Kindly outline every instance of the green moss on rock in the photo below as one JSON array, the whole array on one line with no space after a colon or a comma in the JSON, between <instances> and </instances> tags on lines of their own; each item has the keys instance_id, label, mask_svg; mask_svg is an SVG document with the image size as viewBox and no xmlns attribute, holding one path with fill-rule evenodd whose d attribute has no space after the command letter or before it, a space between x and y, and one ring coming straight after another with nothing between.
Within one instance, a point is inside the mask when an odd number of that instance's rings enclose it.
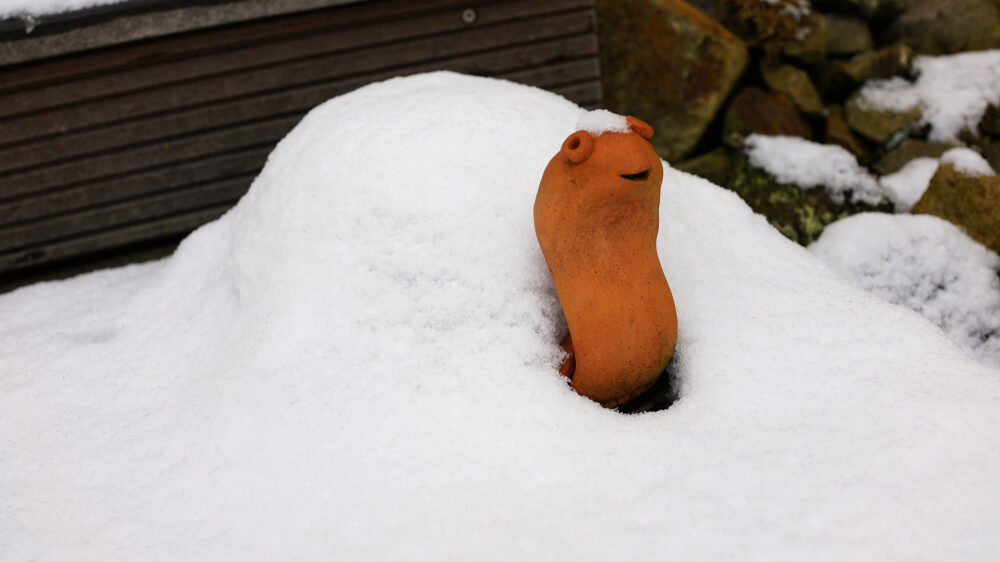
<instances>
[{"instance_id":1,"label":"green moss on rock","mask_svg":"<svg viewBox=\"0 0 1000 562\"><path fill-rule=\"evenodd\" d=\"M728 188L735 192L756 212L766 217L769 223L789 239L806 247L817 239L828 224L855 213L874 211L891 212L891 204L886 202L877 206L860 203L835 203L822 187L804 190L796 186L780 183L771 174L745 165L733 175Z\"/></svg>"}]
</instances>

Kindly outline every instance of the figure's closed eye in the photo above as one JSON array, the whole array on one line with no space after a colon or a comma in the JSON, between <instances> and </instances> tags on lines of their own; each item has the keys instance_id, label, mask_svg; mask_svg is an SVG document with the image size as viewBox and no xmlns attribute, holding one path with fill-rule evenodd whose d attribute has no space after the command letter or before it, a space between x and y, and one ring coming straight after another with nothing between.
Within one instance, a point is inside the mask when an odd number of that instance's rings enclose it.
<instances>
[{"instance_id":1,"label":"figure's closed eye","mask_svg":"<svg viewBox=\"0 0 1000 562\"><path fill-rule=\"evenodd\" d=\"M633 174L623 174L620 176L628 180L637 181L645 181L649 176L650 170L647 170Z\"/></svg>"}]
</instances>

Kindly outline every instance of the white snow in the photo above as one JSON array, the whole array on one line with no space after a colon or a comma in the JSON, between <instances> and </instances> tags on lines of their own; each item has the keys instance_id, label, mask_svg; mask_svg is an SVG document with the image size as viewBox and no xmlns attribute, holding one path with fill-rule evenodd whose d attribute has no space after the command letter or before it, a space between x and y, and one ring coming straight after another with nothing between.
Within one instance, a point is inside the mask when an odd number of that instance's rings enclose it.
<instances>
[{"instance_id":1,"label":"white snow","mask_svg":"<svg viewBox=\"0 0 1000 562\"><path fill-rule=\"evenodd\" d=\"M229 214L193 233L169 260L23 288L0 298L0 544L10 560L460 560L721 560L993 560L1000 551L1000 371L971 359L925 319L850 285L813 255L783 238L732 193L665 166L658 250L678 307L680 400L665 411L626 417L576 395L557 374L564 325L533 230L532 205L542 171L583 111L553 94L500 81L437 73L374 84L316 107L276 148L249 192Z\"/></svg>"},{"instance_id":2,"label":"white snow","mask_svg":"<svg viewBox=\"0 0 1000 562\"><path fill-rule=\"evenodd\" d=\"M988 105L1000 103L1000 49L941 56L919 56L914 59L913 68L918 77L912 82L899 78L869 81L862 88L862 102L876 108L900 111L905 111L915 107L920 107L922 114L921 122L930 126L928 140L940 142L958 142L963 130L974 131Z\"/></svg>"},{"instance_id":3,"label":"white snow","mask_svg":"<svg viewBox=\"0 0 1000 562\"><path fill-rule=\"evenodd\" d=\"M626 117L604 109L599 109L583 113L577 121L576 129L586 131L592 135L597 136L607 132L628 133L630 128Z\"/></svg>"},{"instance_id":4,"label":"white snow","mask_svg":"<svg viewBox=\"0 0 1000 562\"><path fill-rule=\"evenodd\" d=\"M861 201L875 205L882 201L884 195L876 179L861 166L852 154L840 146L815 143L798 137L786 136L769 136L753 134L745 139L744 150L751 166L765 170L782 183L795 185L803 189L810 189L822 185L835 202L843 202L845 195L849 192L851 201Z\"/></svg>"},{"instance_id":5,"label":"white snow","mask_svg":"<svg viewBox=\"0 0 1000 562\"><path fill-rule=\"evenodd\" d=\"M958 147L947 151L943 154L940 159L942 163L951 164L957 172L974 177L992 176L996 174L988 162L978 153L968 148Z\"/></svg>"},{"instance_id":6,"label":"white snow","mask_svg":"<svg viewBox=\"0 0 1000 562\"><path fill-rule=\"evenodd\" d=\"M882 176L879 181L888 198L894 203L895 210L900 213L909 212L926 190L939 165L938 158L920 157L910 160L901 169L894 173Z\"/></svg>"},{"instance_id":7,"label":"white snow","mask_svg":"<svg viewBox=\"0 0 1000 562\"><path fill-rule=\"evenodd\" d=\"M125 0L0 0L0 19L16 17L31 19L41 16L80 10L97 6L118 3Z\"/></svg>"},{"instance_id":8,"label":"white snow","mask_svg":"<svg viewBox=\"0 0 1000 562\"><path fill-rule=\"evenodd\" d=\"M916 311L943 329L951 339L985 362L1000 368L1000 256L970 238L949 222L930 215L891 215L870 213L851 216L831 224L809 249L829 263L854 284L892 302Z\"/></svg>"}]
</instances>

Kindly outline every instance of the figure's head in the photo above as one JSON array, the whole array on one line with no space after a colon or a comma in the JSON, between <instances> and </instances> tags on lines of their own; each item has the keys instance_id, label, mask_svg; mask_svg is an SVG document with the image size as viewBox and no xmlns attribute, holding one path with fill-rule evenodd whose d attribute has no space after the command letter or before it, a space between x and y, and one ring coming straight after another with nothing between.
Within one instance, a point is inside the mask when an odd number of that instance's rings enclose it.
<instances>
[{"instance_id":1,"label":"figure's head","mask_svg":"<svg viewBox=\"0 0 1000 562\"><path fill-rule=\"evenodd\" d=\"M646 123L632 116L622 117L606 112L600 112L605 120L594 126L581 117L581 129L569 135L544 172L539 192L540 207L536 207L536 222L546 222L545 214L551 214L547 221L561 222L570 221L581 227L597 224L615 224L609 217L620 215L622 206L640 207L646 211L644 223L651 221L654 236L658 217L659 195L663 172L661 161L649 141L654 130Z\"/></svg>"}]
</instances>

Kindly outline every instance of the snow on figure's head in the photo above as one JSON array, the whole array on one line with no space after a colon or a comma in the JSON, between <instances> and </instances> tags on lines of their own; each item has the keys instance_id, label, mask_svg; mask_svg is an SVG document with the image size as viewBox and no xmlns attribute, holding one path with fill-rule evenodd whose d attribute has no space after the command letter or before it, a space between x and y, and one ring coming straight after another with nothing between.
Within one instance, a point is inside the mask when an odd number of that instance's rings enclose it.
<instances>
[{"instance_id":1,"label":"snow on figure's head","mask_svg":"<svg viewBox=\"0 0 1000 562\"><path fill-rule=\"evenodd\" d=\"M626 117L604 109L598 109L582 114L579 118L576 125L576 130L585 131L592 135L597 136L607 132L622 133L630 133L630 123Z\"/></svg>"},{"instance_id":2,"label":"snow on figure's head","mask_svg":"<svg viewBox=\"0 0 1000 562\"><path fill-rule=\"evenodd\" d=\"M534 206L535 231L550 270L570 332L562 344L570 355L559 371L571 379L574 390L609 407L618 406L642 393L656 382L672 356L677 334L677 322L672 294L663 273L656 248L659 220L660 190L663 174L662 163L649 141L654 130L641 120L598 111L585 114L578 122L582 129L571 134L545 169Z\"/></svg>"}]
</instances>

